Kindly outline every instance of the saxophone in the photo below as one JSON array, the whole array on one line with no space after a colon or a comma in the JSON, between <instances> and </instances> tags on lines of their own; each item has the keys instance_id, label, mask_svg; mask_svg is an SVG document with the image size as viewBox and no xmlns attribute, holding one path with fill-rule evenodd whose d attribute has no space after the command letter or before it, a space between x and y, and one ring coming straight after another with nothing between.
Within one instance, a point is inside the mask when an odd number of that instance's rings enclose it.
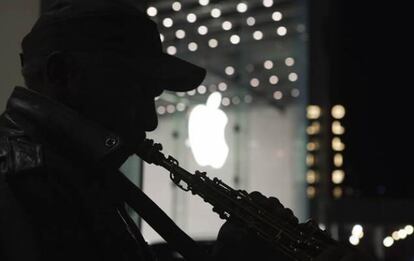
<instances>
[{"instance_id":1,"label":"saxophone","mask_svg":"<svg viewBox=\"0 0 414 261\"><path fill-rule=\"evenodd\" d=\"M235 190L217 178L210 179L205 172L197 171L193 174L180 167L178 161L171 156L165 157L161 151L162 145L147 139L138 150L137 154L145 161L150 164L154 164L162 167L169 171L171 180L182 190L191 192L192 194L200 196L203 200L213 206L213 211L217 213L219 217L226 220L233 219L240 222L265 242L268 246L281 253L293 261L312 261L327 248L339 244L324 231L320 230L318 226L311 220L301 224L297 224L287 221L263 208L252 199L246 191L242 190Z\"/></svg>"}]
</instances>

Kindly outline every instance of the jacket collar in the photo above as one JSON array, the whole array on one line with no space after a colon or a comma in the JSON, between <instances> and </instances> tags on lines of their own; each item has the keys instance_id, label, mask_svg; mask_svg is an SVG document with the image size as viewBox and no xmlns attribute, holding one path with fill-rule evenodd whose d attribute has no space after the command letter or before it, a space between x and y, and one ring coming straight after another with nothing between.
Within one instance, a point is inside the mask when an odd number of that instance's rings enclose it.
<instances>
[{"instance_id":1,"label":"jacket collar","mask_svg":"<svg viewBox=\"0 0 414 261\"><path fill-rule=\"evenodd\" d=\"M133 153L132 148L126 148L119 136L91 121L82 117L79 113L53 100L38 93L22 87L16 87L13 92L7 103L6 116L29 135L37 138L42 141L51 145L68 156L76 160L80 160L88 165L107 167L119 167L128 156Z\"/></svg>"}]
</instances>

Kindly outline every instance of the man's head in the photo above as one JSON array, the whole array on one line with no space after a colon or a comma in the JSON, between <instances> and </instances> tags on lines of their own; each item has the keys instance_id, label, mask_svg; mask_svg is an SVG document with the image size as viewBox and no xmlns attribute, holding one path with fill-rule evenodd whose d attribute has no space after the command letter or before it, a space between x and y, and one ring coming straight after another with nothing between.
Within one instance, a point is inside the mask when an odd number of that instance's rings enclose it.
<instances>
[{"instance_id":1,"label":"man's head","mask_svg":"<svg viewBox=\"0 0 414 261\"><path fill-rule=\"evenodd\" d=\"M163 90L186 91L197 87L204 78L205 73L203 69L172 56L163 53L156 25L135 7L133 3L126 0L58 0L50 11L42 15L22 44L23 73L28 87L56 99L78 111L84 116L95 121L127 138L155 129L157 125L157 119L155 111L154 98L160 95Z\"/></svg>"}]
</instances>

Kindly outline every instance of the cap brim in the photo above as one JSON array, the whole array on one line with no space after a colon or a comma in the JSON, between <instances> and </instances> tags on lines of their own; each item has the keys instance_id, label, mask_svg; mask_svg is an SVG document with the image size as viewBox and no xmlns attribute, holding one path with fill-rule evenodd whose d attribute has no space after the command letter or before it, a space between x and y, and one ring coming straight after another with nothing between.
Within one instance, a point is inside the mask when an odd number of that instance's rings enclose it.
<instances>
[{"instance_id":1,"label":"cap brim","mask_svg":"<svg viewBox=\"0 0 414 261\"><path fill-rule=\"evenodd\" d=\"M158 64L159 70L157 77L157 81L163 89L172 91L181 92L189 91L198 87L203 81L206 75L206 70L203 68L181 59L177 57L162 53Z\"/></svg>"}]
</instances>

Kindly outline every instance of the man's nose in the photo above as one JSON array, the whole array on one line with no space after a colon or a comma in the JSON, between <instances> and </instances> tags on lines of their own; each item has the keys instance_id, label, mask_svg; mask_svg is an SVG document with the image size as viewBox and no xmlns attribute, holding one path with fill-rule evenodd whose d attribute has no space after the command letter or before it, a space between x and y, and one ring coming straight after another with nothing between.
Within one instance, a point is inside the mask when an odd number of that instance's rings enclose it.
<instances>
[{"instance_id":1,"label":"man's nose","mask_svg":"<svg viewBox=\"0 0 414 261\"><path fill-rule=\"evenodd\" d=\"M155 117L148 117L148 118L145 123L145 131L153 131L157 128L158 124L158 119L155 113Z\"/></svg>"}]
</instances>

